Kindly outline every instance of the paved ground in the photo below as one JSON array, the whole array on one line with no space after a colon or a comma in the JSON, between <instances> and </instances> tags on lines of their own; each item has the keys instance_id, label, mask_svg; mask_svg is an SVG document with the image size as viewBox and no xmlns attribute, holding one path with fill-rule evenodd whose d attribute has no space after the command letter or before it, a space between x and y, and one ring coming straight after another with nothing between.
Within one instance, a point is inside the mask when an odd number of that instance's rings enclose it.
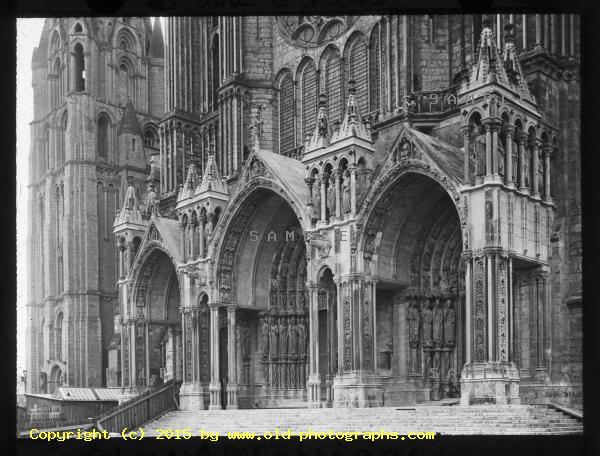
<instances>
[{"instance_id":1,"label":"paved ground","mask_svg":"<svg viewBox=\"0 0 600 456\"><path fill-rule=\"evenodd\" d=\"M228 432L248 432L263 435L270 432L282 434L291 429L292 435L311 431L324 433L351 432L397 432L400 437L411 432L432 432L445 435L488 434L583 434L583 422L548 406L513 405L509 406L415 406L402 408L390 407L363 409L336 409L332 408L312 409L266 409L201 411L187 412L181 411L171 412L143 426L147 436L156 436L168 429L173 433L186 429L195 437L203 433L219 433L219 437L226 437Z\"/></svg>"}]
</instances>

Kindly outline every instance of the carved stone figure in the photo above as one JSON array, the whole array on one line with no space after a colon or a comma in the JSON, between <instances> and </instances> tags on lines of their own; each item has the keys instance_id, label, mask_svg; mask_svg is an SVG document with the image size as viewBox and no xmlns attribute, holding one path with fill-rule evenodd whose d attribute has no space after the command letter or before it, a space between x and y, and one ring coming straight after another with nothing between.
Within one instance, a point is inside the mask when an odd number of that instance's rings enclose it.
<instances>
[{"instance_id":1,"label":"carved stone figure","mask_svg":"<svg viewBox=\"0 0 600 456\"><path fill-rule=\"evenodd\" d=\"M307 345L308 335L306 329L304 317L298 317L298 351L299 355L304 355L308 352L306 351Z\"/></svg>"},{"instance_id":2,"label":"carved stone figure","mask_svg":"<svg viewBox=\"0 0 600 456\"><path fill-rule=\"evenodd\" d=\"M485 155L486 149L486 138L484 126L480 125L475 128L475 137L473 142L474 154L476 162L475 165L475 174L478 176L485 175L486 171L485 169L486 165Z\"/></svg>"},{"instance_id":3,"label":"carved stone figure","mask_svg":"<svg viewBox=\"0 0 600 456\"><path fill-rule=\"evenodd\" d=\"M335 199L336 201L335 192L335 175L331 173L329 180L329 185L327 189L327 207L329 211L329 218L334 217L336 213L335 206Z\"/></svg>"},{"instance_id":4,"label":"carved stone figure","mask_svg":"<svg viewBox=\"0 0 600 456\"><path fill-rule=\"evenodd\" d=\"M315 182L313 185L313 195L314 195L313 199L314 205L315 217L316 221L321 219L321 192L320 179L316 178Z\"/></svg>"},{"instance_id":5,"label":"carved stone figure","mask_svg":"<svg viewBox=\"0 0 600 456\"><path fill-rule=\"evenodd\" d=\"M287 355L288 351L288 335L287 320L285 316L281 316L279 319L279 349L278 351L280 356L283 355Z\"/></svg>"},{"instance_id":6,"label":"carved stone figure","mask_svg":"<svg viewBox=\"0 0 600 456\"><path fill-rule=\"evenodd\" d=\"M544 175L543 156L540 150L538 161L538 170L537 189L538 193L543 194L544 179Z\"/></svg>"},{"instance_id":7,"label":"carved stone figure","mask_svg":"<svg viewBox=\"0 0 600 456\"><path fill-rule=\"evenodd\" d=\"M408 316L409 344L411 355L411 373L417 373L419 370L418 350L419 346L419 335L420 315L418 301L414 298L409 299Z\"/></svg>"},{"instance_id":8,"label":"carved stone figure","mask_svg":"<svg viewBox=\"0 0 600 456\"><path fill-rule=\"evenodd\" d=\"M279 329L277 324L277 320L275 316L271 316L270 329L269 336L270 334L269 341L269 351L272 359L274 355L277 358L278 350L278 333Z\"/></svg>"},{"instance_id":9,"label":"carved stone figure","mask_svg":"<svg viewBox=\"0 0 600 456\"><path fill-rule=\"evenodd\" d=\"M530 184L530 165L529 167L530 157L529 152L526 147L525 151L523 165L524 183L525 187L529 188Z\"/></svg>"},{"instance_id":10,"label":"carved stone figure","mask_svg":"<svg viewBox=\"0 0 600 456\"><path fill-rule=\"evenodd\" d=\"M343 174L342 189L342 212L347 213L351 212L351 187L350 174L348 170L345 170Z\"/></svg>"},{"instance_id":11,"label":"carved stone figure","mask_svg":"<svg viewBox=\"0 0 600 456\"><path fill-rule=\"evenodd\" d=\"M432 304L429 299L426 299L424 307L422 311L422 316L423 346L426 347L432 347L433 343L433 327L432 329L433 315Z\"/></svg>"},{"instance_id":12,"label":"carved stone figure","mask_svg":"<svg viewBox=\"0 0 600 456\"><path fill-rule=\"evenodd\" d=\"M440 348L442 346L443 334L443 310L439 298L435 298L433 309L433 340L436 348Z\"/></svg>"},{"instance_id":13,"label":"carved stone figure","mask_svg":"<svg viewBox=\"0 0 600 456\"><path fill-rule=\"evenodd\" d=\"M445 347L449 348L453 348L455 345L455 312L451 297L446 299L444 314L444 343Z\"/></svg>"}]
</instances>

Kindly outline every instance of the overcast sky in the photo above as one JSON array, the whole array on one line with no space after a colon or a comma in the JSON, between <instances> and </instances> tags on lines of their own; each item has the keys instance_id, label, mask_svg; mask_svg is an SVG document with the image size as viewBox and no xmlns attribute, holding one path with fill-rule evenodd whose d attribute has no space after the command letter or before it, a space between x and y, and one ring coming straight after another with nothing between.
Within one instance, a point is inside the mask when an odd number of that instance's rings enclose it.
<instances>
[{"instance_id":1,"label":"overcast sky","mask_svg":"<svg viewBox=\"0 0 600 456\"><path fill-rule=\"evenodd\" d=\"M17 19L17 79L16 102L17 110L16 114L17 132L16 156L17 174L17 373L21 374L22 370L26 368L25 349L26 312L27 292L26 250L25 245L27 233L27 210L28 155L30 144L30 137L29 124L33 119L33 95L31 67L31 62L33 50L38 44L43 29L44 19L38 18L28 18L26 19Z\"/></svg>"}]
</instances>

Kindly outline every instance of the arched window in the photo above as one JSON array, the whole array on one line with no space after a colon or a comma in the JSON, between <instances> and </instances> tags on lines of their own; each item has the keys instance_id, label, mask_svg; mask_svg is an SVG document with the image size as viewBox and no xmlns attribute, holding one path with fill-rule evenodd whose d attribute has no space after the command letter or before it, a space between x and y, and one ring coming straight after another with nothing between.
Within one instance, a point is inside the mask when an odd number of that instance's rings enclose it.
<instances>
[{"instance_id":1,"label":"arched window","mask_svg":"<svg viewBox=\"0 0 600 456\"><path fill-rule=\"evenodd\" d=\"M369 46L369 61L370 95L369 93L370 101L370 106L369 110L372 111L379 110L381 93L380 82L380 70L381 66L380 47L380 26L378 23L373 29L371 34Z\"/></svg>"},{"instance_id":2,"label":"arched window","mask_svg":"<svg viewBox=\"0 0 600 456\"><path fill-rule=\"evenodd\" d=\"M294 84L291 75L287 74L281 80L279 90L279 119L280 141L280 153L284 153L288 152L295 147L294 114L295 110L294 101Z\"/></svg>"},{"instance_id":3,"label":"arched window","mask_svg":"<svg viewBox=\"0 0 600 456\"><path fill-rule=\"evenodd\" d=\"M369 111L368 104L368 77L369 73L368 62L368 53L366 39L361 35L354 40L350 46L349 55L349 79L355 81L356 93L356 98L360 113L363 115Z\"/></svg>"},{"instance_id":4,"label":"arched window","mask_svg":"<svg viewBox=\"0 0 600 456\"><path fill-rule=\"evenodd\" d=\"M79 43L77 43L74 48L74 66L75 76L74 80L75 84L75 91L80 92L85 90L85 64L83 52L83 46Z\"/></svg>"},{"instance_id":5,"label":"arched window","mask_svg":"<svg viewBox=\"0 0 600 456\"><path fill-rule=\"evenodd\" d=\"M44 335L45 319L42 319L41 324L39 328L39 338L40 358L40 362L43 363L46 358L45 351Z\"/></svg>"},{"instance_id":6,"label":"arched window","mask_svg":"<svg viewBox=\"0 0 600 456\"><path fill-rule=\"evenodd\" d=\"M213 42L212 51L212 65L211 72L212 76L211 80L212 84L212 105L214 111L217 107L217 92L220 85L220 64L219 55L220 51L219 46L219 36L215 35Z\"/></svg>"},{"instance_id":7,"label":"arched window","mask_svg":"<svg viewBox=\"0 0 600 456\"><path fill-rule=\"evenodd\" d=\"M64 290L64 270L63 249L62 240L57 249L57 293L62 293Z\"/></svg>"},{"instance_id":8,"label":"arched window","mask_svg":"<svg viewBox=\"0 0 600 456\"><path fill-rule=\"evenodd\" d=\"M305 140L307 135L311 135L315 125L317 110L317 78L316 69L314 64L311 59L304 67L301 74L301 92L302 114L302 130L303 135L302 142Z\"/></svg>"},{"instance_id":9,"label":"arched window","mask_svg":"<svg viewBox=\"0 0 600 456\"><path fill-rule=\"evenodd\" d=\"M98 157L104 159L108 159L109 153L109 141L110 137L109 132L109 121L106 115L100 115L97 126L97 151Z\"/></svg>"},{"instance_id":10,"label":"arched window","mask_svg":"<svg viewBox=\"0 0 600 456\"><path fill-rule=\"evenodd\" d=\"M42 154L43 152L40 174L41 176L45 174L50 168L50 130L47 124L44 129L42 144Z\"/></svg>"},{"instance_id":11,"label":"arched window","mask_svg":"<svg viewBox=\"0 0 600 456\"><path fill-rule=\"evenodd\" d=\"M118 48L127 52L135 52L135 39L129 30L125 29L121 29L118 35L117 44Z\"/></svg>"},{"instance_id":12,"label":"arched window","mask_svg":"<svg viewBox=\"0 0 600 456\"><path fill-rule=\"evenodd\" d=\"M130 96L135 106L134 96L134 92L132 89L132 75L133 73L131 63L124 59L120 62L119 69L118 79L119 88L119 92L121 99L121 104L126 104L128 96L129 98Z\"/></svg>"},{"instance_id":13,"label":"arched window","mask_svg":"<svg viewBox=\"0 0 600 456\"><path fill-rule=\"evenodd\" d=\"M81 33L82 31L82 27L80 23L76 23L74 28L74 32L77 33Z\"/></svg>"},{"instance_id":14,"label":"arched window","mask_svg":"<svg viewBox=\"0 0 600 456\"><path fill-rule=\"evenodd\" d=\"M337 120L341 120L343 112L342 106L343 100L342 73L340 54L336 51L332 51L326 58L324 66L324 87L328 102L328 118L330 123L332 124Z\"/></svg>"},{"instance_id":15,"label":"arched window","mask_svg":"<svg viewBox=\"0 0 600 456\"><path fill-rule=\"evenodd\" d=\"M52 96L51 94L52 102L52 107L55 107L59 105L61 96L60 91L61 84L60 79L60 59L57 58L55 61L53 70L55 78L52 85Z\"/></svg>"},{"instance_id":16,"label":"arched window","mask_svg":"<svg viewBox=\"0 0 600 456\"><path fill-rule=\"evenodd\" d=\"M157 148L159 147L159 142L157 133L154 127L150 125L149 125L145 128L144 133L144 144L146 147Z\"/></svg>"},{"instance_id":17,"label":"arched window","mask_svg":"<svg viewBox=\"0 0 600 456\"><path fill-rule=\"evenodd\" d=\"M58 152L57 165L60 165L64 163L66 156L66 140L67 136L66 134L67 130L68 118L68 114L69 113L65 112L62 119L61 123L59 145Z\"/></svg>"},{"instance_id":18,"label":"arched window","mask_svg":"<svg viewBox=\"0 0 600 456\"><path fill-rule=\"evenodd\" d=\"M62 360L62 335L63 319L64 317L62 312L59 312L56 318L55 327L55 359Z\"/></svg>"}]
</instances>

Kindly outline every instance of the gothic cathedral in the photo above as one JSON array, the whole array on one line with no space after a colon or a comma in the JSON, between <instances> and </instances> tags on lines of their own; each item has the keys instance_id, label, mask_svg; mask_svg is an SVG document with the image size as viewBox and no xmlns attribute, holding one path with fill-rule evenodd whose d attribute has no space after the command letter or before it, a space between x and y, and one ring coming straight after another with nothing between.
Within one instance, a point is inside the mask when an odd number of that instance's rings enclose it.
<instances>
[{"instance_id":1,"label":"gothic cathedral","mask_svg":"<svg viewBox=\"0 0 600 456\"><path fill-rule=\"evenodd\" d=\"M118 387L134 396L168 381L179 382L182 410L265 407L367 407L429 402L433 385L446 384L460 388L461 404L582 403L579 17L572 15L490 15L203 17L145 18L91 18L48 19L32 60L35 114L31 127L28 332L27 371L29 392L51 393L60 385Z\"/></svg>"}]
</instances>

